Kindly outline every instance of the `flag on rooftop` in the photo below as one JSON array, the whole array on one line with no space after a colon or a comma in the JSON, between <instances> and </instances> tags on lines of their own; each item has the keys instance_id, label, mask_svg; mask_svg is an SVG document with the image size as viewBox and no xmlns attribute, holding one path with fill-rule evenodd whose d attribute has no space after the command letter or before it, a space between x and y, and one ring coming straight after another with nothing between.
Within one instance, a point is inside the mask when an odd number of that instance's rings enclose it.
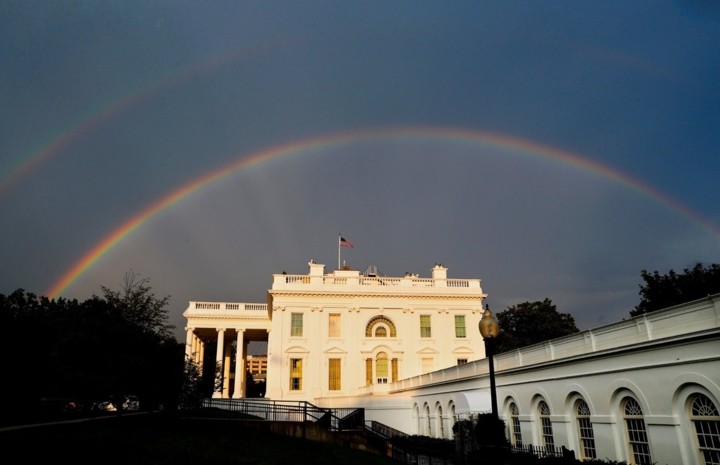
<instances>
[{"instance_id":1,"label":"flag on rooftop","mask_svg":"<svg viewBox=\"0 0 720 465\"><path fill-rule=\"evenodd\" d=\"M350 247L354 247L354 244L348 240L341 236L340 239L340 244L341 246Z\"/></svg>"}]
</instances>

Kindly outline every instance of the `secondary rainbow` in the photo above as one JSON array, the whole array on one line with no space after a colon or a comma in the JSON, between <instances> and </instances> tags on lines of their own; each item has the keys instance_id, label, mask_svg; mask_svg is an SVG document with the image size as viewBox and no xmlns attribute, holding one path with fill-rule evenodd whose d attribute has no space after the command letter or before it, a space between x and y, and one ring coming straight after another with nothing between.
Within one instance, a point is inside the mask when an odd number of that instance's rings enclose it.
<instances>
[{"instance_id":1,"label":"secondary rainbow","mask_svg":"<svg viewBox=\"0 0 720 465\"><path fill-rule=\"evenodd\" d=\"M263 150L249 155L202 176L166 195L125 222L93 247L58 279L45 294L51 298L58 298L102 257L152 218L191 195L238 172L269 160L321 151L334 146L340 146L362 141L406 139L431 139L470 143L506 151L515 154L552 160L609 178L659 202L697 223L720 239L720 233L711 224L670 197L644 183L610 167L573 153L527 140L501 134L476 131L468 129L432 127L397 127L370 129L338 133L303 139Z\"/></svg>"},{"instance_id":2,"label":"secondary rainbow","mask_svg":"<svg viewBox=\"0 0 720 465\"><path fill-rule=\"evenodd\" d=\"M56 133L37 149L30 151L19 158L14 167L9 168L5 175L0 176L0 195L15 186L18 182L61 153L75 142L91 132L102 124L132 107L141 103L160 93L198 76L241 59L256 55L279 45L285 45L292 42L283 37L230 50L224 50L201 61L193 63L143 85L141 87L125 93L121 97L112 99L92 109L80 122L70 125L62 131Z\"/></svg>"}]
</instances>

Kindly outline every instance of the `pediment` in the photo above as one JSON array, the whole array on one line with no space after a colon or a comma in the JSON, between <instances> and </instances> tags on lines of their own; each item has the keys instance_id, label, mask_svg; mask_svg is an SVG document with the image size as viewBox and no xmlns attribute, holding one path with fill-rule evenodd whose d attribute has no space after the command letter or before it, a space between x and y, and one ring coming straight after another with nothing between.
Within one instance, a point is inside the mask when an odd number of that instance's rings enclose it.
<instances>
[{"instance_id":1,"label":"pediment","mask_svg":"<svg viewBox=\"0 0 720 465\"><path fill-rule=\"evenodd\" d=\"M474 352L471 348L467 347L460 347L453 350L451 353L460 355L463 354L469 355L474 354Z\"/></svg>"},{"instance_id":2,"label":"pediment","mask_svg":"<svg viewBox=\"0 0 720 465\"><path fill-rule=\"evenodd\" d=\"M285 353L301 354L305 354L310 353L308 349L302 346L299 346L295 345L297 346L292 346L287 349L286 349Z\"/></svg>"},{"instance_id":3,"label":"pediment","mask_svg":"<svg viewBox=\"0 0 720 465\"><path fill-rule=\"evenodd\" d=\"M426 355L437 354L440 352L435 349L431 347L426 347L422 349L418 351L417 350L417 354Z\"/></svg>"},{"instance_id":4,"label":"pediment","mask_svg":"<svg viewBox=\"0 0 720 465\"><path fill-rule=\"evenodd\" d=\"M324 351L325 354L347 354L347 351L343 349L336 346L334 346Z\"/></svg>"}]
</instances>

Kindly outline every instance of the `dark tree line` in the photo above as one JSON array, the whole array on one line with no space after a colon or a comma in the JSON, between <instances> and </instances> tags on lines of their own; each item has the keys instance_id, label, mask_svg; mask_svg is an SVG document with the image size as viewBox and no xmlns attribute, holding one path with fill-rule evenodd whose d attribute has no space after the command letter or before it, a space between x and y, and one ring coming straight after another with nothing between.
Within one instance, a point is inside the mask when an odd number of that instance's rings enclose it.
<instances>
[{"instance_id":1,"label":"dark tree line","mask_svg":"<svg viewBox=\"0 0 720 465\"><path fill-rule=\"evenodd\" d=\"M657 270L651 273L642 269L641 274L644 284L640 284L640 291L641 301L630 314L636 316L720 293L720 264L712 264L706 268L702 263L696 263L691 269L685 268L682 273L677 273L671 269L667 274L661 275Z\"/></svg>"},{"instance_id":2,"label":"dark tree line","mask_svg":"<svg viewBox=\"0 0 720 465\"><path fill-rule=\"evenodd\" d=\"M0 410L12 414L14 410L27 412L47 406L47 400L69 400L86 405L94 401L108 400L130 394L138 396L142 408L156 408L160 405L173 409L177 404L184 377L184 345L178 343L171 334L172 326L167 323L167 298L156 298L146 281L129 272L120 291L103 288L103 297L94 296L83 302L61 298L51 300L19 289L8 295L0 294L0 324L3 330L5 353L4 374L0 389L5 405Z\"/></svg>"},{"instance_id":3,"label":"dark tree line","mask_svg":"<svg viewBox=\"0 0 720 465\"><path fill-rule=\"evenodd\" d=\"M496 315L500 329L495 347L498 352L505 352L555 338L575 333L579 331L571 314L558 312L555 306L550 299L546 298L542 301L526 302L511 306Z\"/></svg>"},{"instance_id":4,"label":"dark tree line","mask_svg":"<svg viewBox=\"0 0 720 465\"><path fill-rule=\"evenodd\" d=\"M641 270L641 277L645 283L640 285L640 302L630 313L631 317L663 309L720 293L720 265L714 264L707 267L698 262L692 269L684 269L682 273L677 273L671 269L667 274L661 274L657 271L650 273L645 270ZM574 319L569 313L559 313L550 300L546 298L542 301L526 302L510 307L496 314L500 329L497 339L497 352L507 351L578 332Z\"/></svg>"}]
</instances>

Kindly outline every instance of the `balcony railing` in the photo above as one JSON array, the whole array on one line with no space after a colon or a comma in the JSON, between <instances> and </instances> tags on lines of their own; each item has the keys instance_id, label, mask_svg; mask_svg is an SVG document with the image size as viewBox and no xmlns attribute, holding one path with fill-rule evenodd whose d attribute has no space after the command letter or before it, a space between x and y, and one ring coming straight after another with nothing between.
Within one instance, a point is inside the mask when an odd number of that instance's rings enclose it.
<instances>
[{"instance_id":1,"label":"balcony railing","mask_svg":"<svg viewBox=\"0 0 720 465\"><path fill-rule=\"evenodd\" d=\"M206 310L229 311L237 311L260 312L267 312L267 304L257 303L234 303L212 302L190 302L190 309L197 310Z\"/></svg>"}]
</instances>

